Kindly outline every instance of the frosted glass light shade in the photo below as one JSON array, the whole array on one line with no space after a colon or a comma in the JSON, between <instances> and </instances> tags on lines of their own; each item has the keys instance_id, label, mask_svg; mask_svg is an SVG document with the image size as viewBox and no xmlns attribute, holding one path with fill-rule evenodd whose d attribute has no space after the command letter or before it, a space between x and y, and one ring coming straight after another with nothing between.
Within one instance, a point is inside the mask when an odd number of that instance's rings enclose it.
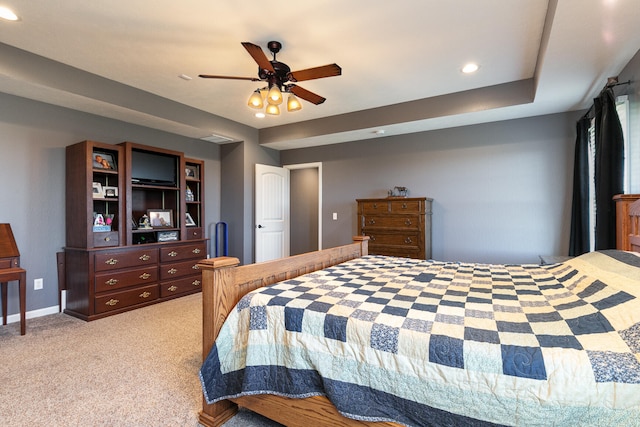
<instances>
[{"instance_id":1,"label":"frosted glass light shade","mask_svg":"<svg viewBox=\"0 0 640 427\"><path fill-rule=\"evenodd\" d=\"M302 106L300 102L295 95L291 94L289 94L287 104L287 111L291 112L293 111L297 111L302 109Z\"/></svg>"},{"instance_id":2,"label":"frosted glass light shade","mask_svg":"<svg viewBox=\"0 0 640 427\"><path fill-rule=\"evenodd\" d=\"M267 98L267 102L270 104L274 105L278 105L282 103L283 101L282 93L281 92L277 85L273 85L269 90L269 92Z\"/></svg>"},{"instance_id":3,"label":"frosted glass light shade","mask_svg":"<svg viewBox=\"0 0 640 427\"><path fill-rule=\"evenodd\" d=\"M263 100L259 90L257 90L253 92L248 101L248 106L252 108L259 109L263 108Z\"/></svg>"},{"instance_id":4,"label":"frosted glass light shade","mask_svg":"<svg viewBox=\"0 0 640 427\"><path fill-rule=\"evenodd\" d=\"M276 116L280 114L280 110L278 106L274 104L268 104L266 108L265 112L270 115L276 115Z\"/></svg>"}]
</instances>

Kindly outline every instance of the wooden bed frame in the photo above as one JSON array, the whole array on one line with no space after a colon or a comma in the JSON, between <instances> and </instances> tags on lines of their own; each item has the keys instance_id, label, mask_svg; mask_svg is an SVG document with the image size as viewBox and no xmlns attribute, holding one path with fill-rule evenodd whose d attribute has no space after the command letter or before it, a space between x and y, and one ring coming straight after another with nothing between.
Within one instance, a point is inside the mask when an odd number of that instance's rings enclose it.
<instances>
[{"instance_id":1,"label":"wooden bed frame","mask_svg":"<svg viewBox=\"0 0 640 427\"><path fill-rule=\"evenodd\" d=\"M203 272L202 296L203 300L203 360L207 357L227 316L242 296L255 289L344 262L368 254L368 236L355 236L353 244L266 262L240 266L238 258L224 257L208 259L198 264ZM208 427L218 427L235 415L239 405L287 426L339 427L353 426L390 427L401 427L401 424L386 422L362 422L341 416L327 398L320 396L303 399L293 399L271 395L259 395L236 398L209 405L203 400L203 408L199 415L199 422ZM629 213L625 220L624 226L629 230L629 240L632 251L640 252L640 199L629 206ZM618 226L622 225L619 218Z\"/></svg>"}]
</instances>

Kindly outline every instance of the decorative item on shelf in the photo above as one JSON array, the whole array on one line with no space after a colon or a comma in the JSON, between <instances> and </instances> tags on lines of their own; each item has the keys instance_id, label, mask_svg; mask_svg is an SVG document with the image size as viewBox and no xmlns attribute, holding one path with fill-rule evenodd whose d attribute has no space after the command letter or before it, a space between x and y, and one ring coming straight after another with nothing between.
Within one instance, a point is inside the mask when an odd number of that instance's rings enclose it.
<instances>
[{"instance_id":1,"label":"decorative item on shelf","mask_svg":"<svg viewBox=\"0 0 640 427\"><path fill-rule=\"evenodd\" d=\"M160 242L175 241L179 240L178 231L159 231L161 232L157 232L157 241Z\"/></svg>"},{"instance_id":2,"label":"decorative item on shelf","mask_svg":"<svg viewBox=\"0 0 640 427\"><path fill-rule=\"evenodd\" d=\"M104 186L103 189L103 194L105 198L114 198L118 197L118 189L117 187L109 186Z\"/></svg>"},{"instance_id":3,"label":"decorative item on shelf","mask_svg":"<svg viewBox=\"0 0 640 427\"><path fill-rule=\"evenodd\" d=\"M408 192L409 192L408 188L406 187L395 186L393 189L388 191L388 197L391 198L405 198L408 196Z\"/></svg>"},{"instance_id":4,"label":"decorative item on shelf","mask_svg":"<svg viewBox=\"0 0 640 427\"><path fill-rule=\"evenodd\" d=\"M98 182L93 182L92 185L93 191L92 189L93 198L95 199L99 199L104 198L104 194L102 185Z\"/></svg>"},{"instance_id":5,"label":"decorative item on shelf","mask_svg":"<svg viewBox=\"0 0 640 427\"><path fill-rule=\"evenodd\" d=\"M107 232L111 231L111 223L113 216L111 214L111 219L107 218L109 222L105 221L103 214L94 212L93 217L93 229L92 227L93 232Z\"/></svg>"},{"instance_id":6,"label":"decorative item on shelf","mask_svg":"<svg viewBox=\"0 0 640 427\"><path fill-rule=\"evenodd\" d=\"M194 194L191 189L187 186L186 191L186 201L188 202L192 202L195 200L194 195Z\"/></svg>"},{"instance_id":7,"label":"decorative item on shelf","mask_svg":"<svg viewBox=\"0 0 640 427\"><path fill-rule=\"evenodd\" d=\"M149 216L146 214L145 214L141 216L138 222L138 229L152 229L151 224L150 226Z\"/></svg>"},{"instance_id":8,"label":"decorative item on shelf","mask_svg":"<svg viewBox=\"0 0 640 427\"><path fill-rule=\"evenodd\" d=\"M150 219L150 224L152 228L162 228L173 227L172 214L172 210L168 209L148 209L147 212L148 216Z\"/></svg>"},{"instance_id":9,"label":"decorative item on shelf","mask_svg":"<svg viewBox=\"0 0 640 427\"><path fill-rule=\"evenodd\" d=\"M103 169L116 171L117 167L116 163L112 155L107 153L101 152L93 152L92 159L93 157L93 169Z\"/></svg>"},{"instance_id":10,"label":"decorative item on shelf","mask_svg":"<svg viewBox=\"0 0 640 427\"><path fill-rule=\"evenodd\" d=\"M186 219L185 222L186 226L195 226L197 225L189 213L187 211L186 215Z\"/></svg>"},{"instance_id":11,"label":"decorative item on shelf","mask_svg":"<svg viewBox=\"0 0 640 427\"><path fill-rule=\"evenodd\" d=\"M199 179L197 167L194 166L186 166L185 169L185 176L189 178Z\"/></svg>"}]
</instances>

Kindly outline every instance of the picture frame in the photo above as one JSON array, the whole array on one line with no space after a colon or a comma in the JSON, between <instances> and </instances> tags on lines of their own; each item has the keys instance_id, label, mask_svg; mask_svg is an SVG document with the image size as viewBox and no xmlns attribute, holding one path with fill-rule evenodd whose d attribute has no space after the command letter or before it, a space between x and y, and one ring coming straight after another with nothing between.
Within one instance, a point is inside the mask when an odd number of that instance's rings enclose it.
<instances>
[{"instance_id":1,"label":"picture frame","mask_svg":"<svg viewBox=\"0 0 640 427\"><path fill-rule=\"evenodd\" d=\"M197 167L188 165L185 168L185 176L188 178L199 179L199 172Z\"/></svg>"},{"instance_id":2,"label":"picture frame","mask_svg":"<svg viewBox=\"0 0 640 427\"><path fill-rule=\"evenodd\" d=\"M114 198L118 197L118 187L110 186L104 186L103 189L103 196L106 198Z\"/></svg>"},{"instance_id":3,"label":"picture frame","mask_svg":"<svg viewBox=\"0 0 640 427\"><path fill-rule=\"evenodd\" d=\"M117 165L113 155L109 153L97 151L92 152L92 163L94 169L99 169L117 171Z\"/></svg>"},{"instance_id":4,"label":"picture frame","mask_svg":"<svg viewBox=\"0 0 640 427\"><path fill-rule=\"evenodd\" d=\"M92 194L94 199L99 199L104 198L104 194L102 185L98 182L93 182L92 185Z\"/></svg>"},{"instance_id":5,"label":"picture frame","mask_svg":"<svg viewBox=\"0 0 640 427\"><path fill-rule=\"evenodd\" d=\"M157 242L160 242L175 241L179 240L179 236L178 231L174 230L172 231L161 231L157 232Z\"/></svg>"},{"instance_id":6,"label":"picture frame","mask_svg":"<svg viewBox=\"0 0 640 427\"><path fill-rule=\"evenodd\" d=\"M185 222L186 226L197 226L196 222L193 219L189 213L187 211L186 215L186 219Z\"/></svg>"},{"instance_id":7,"label":"picture frame","mask_svg":"<svg viewBox=\"0 0 640 427\"><path fill-rule=\"evenodd\" d=\"M148 209L147 214L149 218L150 224L152 228L170 228L174 227L173 220L173 211L170 209Z\"/></svg>"}]
</instances>

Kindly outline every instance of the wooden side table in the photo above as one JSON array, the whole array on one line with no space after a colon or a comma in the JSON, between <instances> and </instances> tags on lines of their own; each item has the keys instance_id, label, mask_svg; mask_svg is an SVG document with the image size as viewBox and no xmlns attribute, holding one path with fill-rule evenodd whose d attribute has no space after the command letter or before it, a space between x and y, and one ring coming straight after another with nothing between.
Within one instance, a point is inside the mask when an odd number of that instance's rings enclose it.
<instances>
[{"instance_id":1,"label":"wooden side table","mask_svg":"<svg viewBox=\"0 0 640 427\"><path fill-rule=\"evenodd\" d=\"M19 285L20 315L20 324L21 335L25 335L26 331L26 270L15 266L14 268L0 269L0 282L2 303L3 325L7 325L7 288L9 282L17 281Z\"/></svg>"}]
</instances>

